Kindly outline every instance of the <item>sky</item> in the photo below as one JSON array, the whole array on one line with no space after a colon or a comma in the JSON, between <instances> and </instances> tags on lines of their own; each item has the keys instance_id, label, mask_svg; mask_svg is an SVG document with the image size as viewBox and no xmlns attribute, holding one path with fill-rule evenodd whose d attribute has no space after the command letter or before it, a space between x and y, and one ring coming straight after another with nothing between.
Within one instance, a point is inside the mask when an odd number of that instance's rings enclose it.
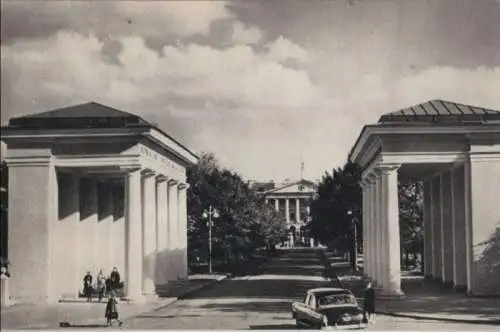
<instances>
[{"instance_id":1,"label":"sky","mask_svg":"<svg viewBox=\"0 0 500 332\"><path fill-rule=\"evenodd\" d=\"M500 110L500 0L310 0L180 1L66 1L34 1L13 0L2 1L1 32L1 122L5 125L9 118L91 101L97 102L142 116L197 153L212 151L223 166L238 172L246 179L279 181L301 177L300 162L304 162L303 178L316 179L346 162L348 153L364 125L376 122L381 114L435 99L442 99Z\"/></svg>"}]
</instances>

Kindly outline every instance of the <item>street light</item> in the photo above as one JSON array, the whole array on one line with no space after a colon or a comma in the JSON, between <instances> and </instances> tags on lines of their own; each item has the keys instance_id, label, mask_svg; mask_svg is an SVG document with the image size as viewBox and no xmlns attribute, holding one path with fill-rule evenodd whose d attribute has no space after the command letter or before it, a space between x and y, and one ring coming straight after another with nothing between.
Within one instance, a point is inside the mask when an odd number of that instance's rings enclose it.
<instances>
[{"instance_id":1,"label":"street light","mask_svg":"<svg viewBox=\"0 0 500 332\"><path fill-rule=\"evenodd\" d=\"M354 270L356 271L358 270L357 263L357 226L356 228L357 221L355 217L354 218L353 213L350 209L347 211L347 215L352 218L351 220L351 224L353 228L353 237L354 261Z\"/></svg>"},{"instance_id":2,"label":"street light","mask_svg":"<svg viewBox=\"0 0 500 332\"><path fill-rule=\"evenodd\" d=\"M203 213L203 218L205 219L209 218L208 219L207 225L209 230L208 236L209 234L209 273L212 274L212 228L214 225L212 219L213 218L218 218L219 215L216 209L214 209L210 204L208 212L206 209Z\"/></svg>"}]
</instances>

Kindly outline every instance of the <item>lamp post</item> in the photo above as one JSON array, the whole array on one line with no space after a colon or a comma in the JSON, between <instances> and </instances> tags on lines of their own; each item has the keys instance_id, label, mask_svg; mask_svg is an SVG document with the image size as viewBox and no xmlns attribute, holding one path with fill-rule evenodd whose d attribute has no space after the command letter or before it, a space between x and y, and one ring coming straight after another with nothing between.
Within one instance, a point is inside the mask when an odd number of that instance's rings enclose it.
<instances>
[{"instance_id":1,"label":"lamp post","mask_svg":"<svg viewBox=\"0 0 500 332\"><path fill-rule=\"evenodd\" d=\"M210 204L208 212L206 209L203 213L203 218L207 219L208 217L207 227L208 225L209 246L209 273L212 274L212 228L214 224L213 223L212 218L216 218L218 217L218 213L216 209L214 209Z\"/></svg>"},{"instance_id":2,"label":"lamp post","mask_svg":"<svg viewBox=\"0 0 500 332\"><path fill-rule=\"evenodd\" d=\"M351 225L353 229L353 248L354 254L353 252L354 258L353 256L354 261L354 265L353 267L356 272L358 270L357 263L357 229L356 225L357 221L355 217L354 218L353 213L350 209L347 211L347 215L351 218Z\"/></svg>"}]
</instances>

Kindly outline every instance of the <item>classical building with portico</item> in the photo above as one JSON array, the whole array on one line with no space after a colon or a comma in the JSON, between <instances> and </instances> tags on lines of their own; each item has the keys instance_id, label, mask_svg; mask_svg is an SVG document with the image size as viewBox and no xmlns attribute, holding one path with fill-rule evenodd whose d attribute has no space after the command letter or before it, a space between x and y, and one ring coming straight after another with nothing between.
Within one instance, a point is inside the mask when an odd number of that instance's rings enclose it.
<instances>
[{"instance_id":1,"label":"classical building with portico","mask_svg":"<svg viewBox=\"0 0 500 332\"><path fill-rule=\"evenodd\" d=\"M297 181L289 181L282 183L267 182L258 184L262 190L259 190L261 195L264 197L265 203L271 205L275 210L281 214L290 232L289 236L292 247L297 238L309 243L309 239L306 241L307 233L305 229L306 224L310 221L310 202L313 198L316 192L316 186L313 182L302 179Z\"/></svg>"},{"instance_id":2,"label":"classical building with portico","mask_svg":"<svg viewBox=\"0 0 500 332\"><path fill-rule=\"evenodd\" d=\"M186 167L197 162L197 156L158 128L138 116L93 102L11 119L8 125L2 128L2 140L7 144L8 186L9 195L8 214L8 256L11 266L10 294L15 302L55 302L64 297L75 297L81 289L83 275L89 270L95 277L100 269L107 276L113 267L117 267L125 283L125 294L131 300L142 300L148 295L155 295L155 287L187 276L187 248Z\"/></svg>"},{"instance_id":3,"label":"classical building with portico","mask_svg":"<svg viewBox=\"0 0 500 332\"><path fill-rule=\"evenodd\" d=\"M365 273L374 281L382 294L389 296L402 296L400 270L400 239L398 205L398 181L424 181L424 209L423 218L424 240L424 272L426 276L463 289L472 295L500 295L500 289L500 161L500 112L488 109L439 100L434 100L395 112L382 115L377 124L365 125L348 157L362 167L363 207L363 228Z\"/></svg>"}]
</instances>

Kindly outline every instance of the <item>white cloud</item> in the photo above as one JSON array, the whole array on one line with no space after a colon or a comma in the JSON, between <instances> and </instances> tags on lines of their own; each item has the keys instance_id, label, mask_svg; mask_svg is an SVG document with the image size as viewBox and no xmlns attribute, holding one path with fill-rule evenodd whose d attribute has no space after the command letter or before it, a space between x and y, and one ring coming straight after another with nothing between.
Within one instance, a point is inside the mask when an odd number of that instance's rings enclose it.
<instances>
[{"instance_id":1,"label":"white cloud","mask_svg":"<svg viewBox=\"0 0 500 332\"><path fill-rule=\"evenodd\" d=\"M124 47L118 56L120 66L103 63L101 52L104 44L92 36L83 36L79 34L61 32L42 43L25 41L11 46L2 46L2 70L8 73L2 83L10 86L8 100L25 102L50 99L56 101L71 102L85 100L104 100L120 105L141 101L153 101L160 104L159 100L163 100L163 104L169 104L168 96L187 100L194 99L227 103L241 107L256 107L295 108L309 105L319 98L318 92L305 71L288 68L264 55L255 53L250 47L243 45L230 47L222 50L195 44L177 47L165 46L162 56L147 47L141 37L128 37L119 39ZM9 113L14 112L19 109L13 104L5 110ZM46 105L52 107L59 105Z\"/></svg>"},{"instance_id":2,"label":"white cloud","mask_svg":"<svg viewBox=\"0 0 500 332\"><path fill-rule=\"evenodd\" d=\"M247 25L240 21L236 21L233 25L233 30L231 38L232 43L237 44L257 44L262 38L262 34L259 28L255 27L256 26L247 27Z\"/></svg>"},{"instance_id":3,"label":"white cloud","mask_svg":"<svg viewBox=\"0 0 500 332\"><path fill-rule=\"evenodd\" d=\"M267 46L269 51L268 57L273 61L280 61L293 60L301 62L306 62L310 61L310 56L308 52L304 49L283 36L279 37Z\"/></svg>"}]
</instances>

